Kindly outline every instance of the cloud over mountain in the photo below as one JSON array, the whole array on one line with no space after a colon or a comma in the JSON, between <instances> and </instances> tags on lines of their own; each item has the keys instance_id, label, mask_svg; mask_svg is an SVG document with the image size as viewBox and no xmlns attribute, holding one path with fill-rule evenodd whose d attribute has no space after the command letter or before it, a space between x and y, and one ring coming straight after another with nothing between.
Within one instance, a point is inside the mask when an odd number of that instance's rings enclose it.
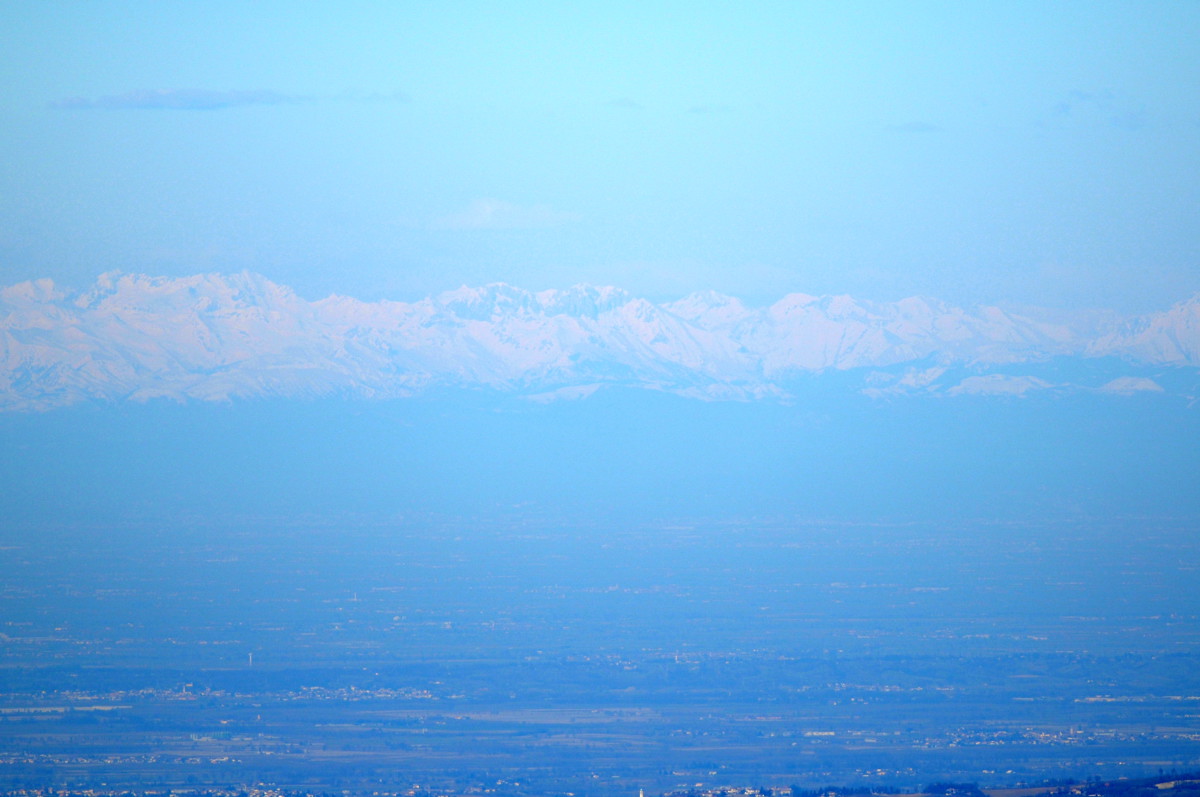
<instances>
[{"instance_id":1,"label":"cloud over mountain","mask_svg":"<svg viewBox=\"0 0 1200 797\"><path fill-rule=\"evenodd\" d=\"M579 220L578 214L559 211L543 204L519 205L492 198L473 200L463 211L434 219L431 227L438 230L484 230L537 229L553 227Z\"/></svg>"},{"instance_id":2,"label":"cloud over mountain","mask_svg":"<svg viewBox=\"0 0 1200 797\"><path fill-rule=\"evenodd\" d=\"M338 295L311 302L261 276L208 274L177 278L112 273L103 275L87 290L71 293L44 279L0 289L0 408L45 409L89 400L223 400L259 397L402 397L433 389L484 389L535 397L587 395L599 386L617 384L709 399L786 398L819 373L852 374L852 387L871 394L1024 395L1037 391L1086 389L1118 395L1162 391L1150 367L1189 375L1200 363L1200 295L1159 314L1104 324L1056 319L1051 312L1010 313L994 307L960 308L919 296L892 303L861 302L850 297L791 294L764 308L749 308L736 298L705 291L660 306L615 287L580 286L532 293L503 283L453 290L415 302L366 302ZM1034 372L1054 362L1092 367L1091 381Z\"/></svg>"}]
</instances>

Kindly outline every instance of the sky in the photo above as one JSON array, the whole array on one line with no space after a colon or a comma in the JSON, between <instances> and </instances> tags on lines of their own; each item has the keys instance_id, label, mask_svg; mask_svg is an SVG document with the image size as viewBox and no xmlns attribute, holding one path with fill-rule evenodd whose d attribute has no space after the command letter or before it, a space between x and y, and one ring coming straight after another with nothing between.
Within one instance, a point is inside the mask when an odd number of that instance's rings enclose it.
<instances>
[{"instance_id":1,"label":"sky","mask_svg":"<svg viewBox=\"0 0 1200 797\"><path fill-rule=\"evenodd\" d=\"M535 290L578 283L615 284L659 302L708 288L766 304L793 290L890 301L919 293L957 302L1156 312L1200 291L1200 2L747 3L268 3L4 3L0 13L0 285L44 277L81 289L108 270L177 276L202 272L257 271L313 300L331 293L410 300L458 286L504 281Z\"/></svg>"}]
</instances>

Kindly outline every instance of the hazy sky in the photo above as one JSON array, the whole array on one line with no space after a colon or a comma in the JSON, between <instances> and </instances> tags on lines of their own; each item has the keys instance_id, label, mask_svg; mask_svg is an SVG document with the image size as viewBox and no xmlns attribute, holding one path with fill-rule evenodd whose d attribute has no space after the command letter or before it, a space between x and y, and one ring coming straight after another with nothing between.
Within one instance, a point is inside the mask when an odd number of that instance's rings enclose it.
<instances>
[{"instance_id":1,"label":"hazy sky","mask_svg":"<svg viewBox=\"0 0 1200 797\"><path fill-rule=\"evenodd\" d=\"M0 6L0 284L46 276L80 288L108 269L171 275L256 270L313 298L332 292L409 299L458 285L503 280L533 289L587 282L617 284L659 300L710 287L761 302L795 290L889 299L922 292L962 303L1008 302L1153 311L1200 290L1200 3L1196 2L928 3L117 3L9 2Z\"/></svg>"}]
</instances>

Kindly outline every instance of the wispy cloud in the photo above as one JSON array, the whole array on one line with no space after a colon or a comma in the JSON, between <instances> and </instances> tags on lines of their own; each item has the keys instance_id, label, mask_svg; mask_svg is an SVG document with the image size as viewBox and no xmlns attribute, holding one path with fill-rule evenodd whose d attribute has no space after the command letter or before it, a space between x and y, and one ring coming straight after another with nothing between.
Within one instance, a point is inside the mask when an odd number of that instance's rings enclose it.
<instances>
[{"instance_id":1,"label":"wispy cloud","mask_svg":"<svg viewBox=\"0 0 1200 797\"><path fill-rule=\"evenodd\" d=\"M1104 109L1110 106L1112 102L1112 92L1104 92L1099 94L1076 89L1068 92L1053 108L1053 112L1059 116L1070 116L1083 107Z\"/></svg>"},{"instance_id":2,"label":"wispy cloud","mask_svg":"<svg viewBox=\"0 0 1200 797\"><path fill-rule=\"evenodd\" d=\"M580 220L580 214L558 211L544 204L518 205L492 198L475 199L463 211L434 219L432 229L445 230L491 230L548 228Z\"/></svg>"},{"instance_id":3,"label":"wispy cloud","mask_svg":"<svg viewBox=\"0 0 1200 797\"><path fill-rule=\"evenodd\" d=\"M196 89L143 89L112 95L107 95L96 98L74 97L51 103L54 108L68 110L216 110L238 107L287 104L307 101L311 98L283 93L271 90L218 90Z\"/></svg>"},{"instance_id":4,"label":"wispy cloud","mask_svg":"<svg viewBox=\"0 0 1200 797\"><path fill-rule=\"evenodd\" d=\"M1114 128L1129 131L1135 131L1147 127L1148 123L1147 113L1142 106L1129 103L1109 90L1098 92L1092 92L1075 89L1069 92L1052 107L1052 117L1059 120L1072 119L1084 122L1100 120Z\"/></svg>"}]
</instances>

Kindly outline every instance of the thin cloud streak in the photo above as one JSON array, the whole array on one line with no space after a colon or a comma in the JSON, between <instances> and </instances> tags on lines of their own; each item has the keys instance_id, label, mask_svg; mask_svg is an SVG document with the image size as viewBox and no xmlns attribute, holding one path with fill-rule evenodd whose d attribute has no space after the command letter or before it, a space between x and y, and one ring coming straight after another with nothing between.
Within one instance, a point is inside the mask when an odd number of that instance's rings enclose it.
<instances>
[{"instance_id":1,"label":"thin cloud streak","mask_svg":"<svg viewBox=\"0 0 1200 797\"><path fill-rule=\"evenodd\" d=\"M288 104L310 101L308 97L286 94L271 90L226 90L222 91L201 89L141 89L114 95L107 95L93 99L81 97L70 98L52 103L53 108L67 110L169 110L200 111L217 110L237 107Z\"/></svg>"},{"instance_id":2,"label":"thin cloud streak","mask_svg":"<svg viewBox=\"0 0 1200 797\"><path fill-rule=\"evenodd\" d=\"M1051 117L1057 120L1075 120L1083 123L1099 121L1104 124L1115 129L1131 132L1141 130L1149 126L1150 121L1146 108L1141 104L1121 96L1110 89L1096 92L1075 89L1070 91L1057 103L1051 108Z\"/></svg>"}]
</instances>

